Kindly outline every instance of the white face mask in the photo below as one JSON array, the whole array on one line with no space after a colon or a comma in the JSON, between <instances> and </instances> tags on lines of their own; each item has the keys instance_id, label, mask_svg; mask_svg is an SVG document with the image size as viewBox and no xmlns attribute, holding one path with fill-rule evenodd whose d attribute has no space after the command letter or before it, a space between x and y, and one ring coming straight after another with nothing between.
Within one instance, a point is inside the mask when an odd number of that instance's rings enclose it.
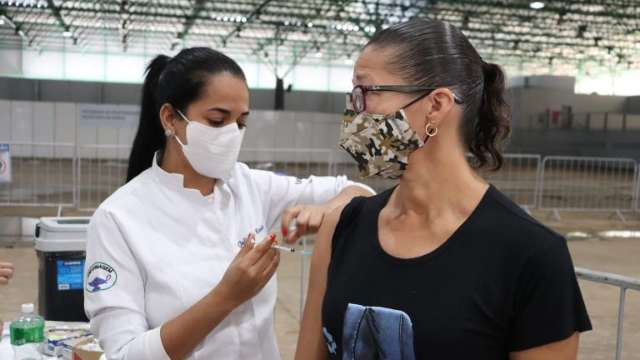
<instances>
[{"instance_id":1,"label":"white face mask","mask_svg":"<svg viewBox=\"0 0 640 360\"><path fill-rule=\"evenodd\" d=\"M238 158L245 130L239 129L237 123L234 123L218 128L211 127L200 123L188 120L178 109L177 111L187 123L186 130L186 139L187 143L183 144L178 137L174 135L176 139L181 146L184 154L187 159L196 172L207 177L227 181L230 177L233 169Z\"/></svg>"}]
</instances>

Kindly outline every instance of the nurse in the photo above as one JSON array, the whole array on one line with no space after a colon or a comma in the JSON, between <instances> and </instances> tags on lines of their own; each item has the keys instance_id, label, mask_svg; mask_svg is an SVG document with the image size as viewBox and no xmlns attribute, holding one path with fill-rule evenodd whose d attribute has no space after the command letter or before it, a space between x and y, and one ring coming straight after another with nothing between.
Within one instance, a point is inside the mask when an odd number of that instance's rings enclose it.
<instances>
[{"instance_id":1,"label":"nurse","mask_svg":"<svg viewBox=\"0 0 640 360\"><path fill-rule=\"evenodd\" d=\"M237 160L249 113L249 93L243 71L232 59L210 48L188 48L171 58L160 54L148 66L144 84L139 127L129 161L128 182L101 204L94 214L88 230L86 269L85 306L91 325L109 359L150 360L175 359L280 359L273 328L273 315L276 296L276 280L273 276L279 263L279 254L272 246L276 236L268 233L282 216L283 233L293 242L305 233L317 230L327 213L347 203L355 196L369 196L374 192L368 187L348 181L345 177L313 177L299 179L251 169ZM287 235L286 224L296 221L297 231Z\"/></svg>"}]
</instances>

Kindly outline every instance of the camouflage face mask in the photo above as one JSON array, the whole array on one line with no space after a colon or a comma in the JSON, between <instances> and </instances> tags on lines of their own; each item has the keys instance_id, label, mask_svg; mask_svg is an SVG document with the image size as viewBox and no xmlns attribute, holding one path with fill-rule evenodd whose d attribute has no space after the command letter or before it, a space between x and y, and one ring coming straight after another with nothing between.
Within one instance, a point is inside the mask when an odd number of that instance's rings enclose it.
<instances>
[{"instance_id":1,"label":"camouflage face mask","mask_svg":"<svg viewBox=\"0 0 640 360\"><path fill-rule=\"evenodd\" d=\"M416 150L424 146L424 141L418 137L415 131L411 128L404 111L400 110L391 115L370 114L365 112L357 114L352 109L347 109L344 114L339 145L353 157L357 163L362 178L370 177L375 175L391 179L399 179L407 167L409 155Z\"/></svg>"}]
</instances>

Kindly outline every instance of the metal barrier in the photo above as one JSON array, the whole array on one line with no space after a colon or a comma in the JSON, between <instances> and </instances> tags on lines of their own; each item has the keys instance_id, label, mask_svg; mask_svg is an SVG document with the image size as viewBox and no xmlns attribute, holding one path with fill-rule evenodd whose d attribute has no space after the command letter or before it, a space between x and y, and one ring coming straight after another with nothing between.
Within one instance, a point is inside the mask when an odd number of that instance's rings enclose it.
<instances>
[{"instance_id":1,"label":"metal barrier","mask_svg":"<svg viewBox=\"0 0 640 360\"><path fill-rule=\"evenodd\" d=\"M271 171L282 174L299 177L307 177L311 175L322 176L326 176L330 174L331 155L331 150L306 148L301 149L289 148L243 148L240 152L239 161L245 163L251 168Z\"/></svg>"},{"instance_id":2,"label":"metal barrier","mask_svg":"<svg viewBox=\"0 0 640 360\"><path fill-rule=\"evenodd\" d=\"M624 221L624 212L640 211L640 173L636 162L631 159L550 156L543 159L540 155L520 154L505 154L504 167L499 171L480 170L480 174L518 204L526 209L538 208L552 211L558 219L560 210L583 211L613 211ZM13 182L0 185L0 205L13 206L74 206L80 209L93 210L125 181L130 146L118 145L78 145L70 143L44 143L8 142L12 146ZM398 181L379 178L360 179L356 164L346 153L338 149L288 148L246 148L241 150L239 160L256 169L262 169L299 177L306 177L310 175L344 175L367 184L377 191L383 191L393 186ZM473 164L473 158L468 154L469 161Z\"/></svg>"},{"instance_id":3,"label":"metal barrier","mask_svg":"<svg viewBox=\"0 0 640 360\"><path fill-rule=\"evenodd\" d=\"M539 189L538 185L540 180L542 159L540 155L522 154L505 154L503 167L500 171L480 170L479 172L483 177L519 205L528 210L538 207ZM471 155L466 155L472 165L474 160Z\"/></svg>"},{"instance_id":4,"label":"metal barrier","mask_svg":"<svg viewBox=\"0 0 640 360\"><path fill-rule=\"evenodd\" d=\"M12 182L8 183L0 183L0 205L7 206L74 206L76 200L74 191L76 178L75 167L75 145L70 143L2 142L10 145Z\"/></svg>"},{"instance_id":5,"label":"metal barrier","mask_svg":"<svg viewBox=\"0 0 640 360\"><path fill-rule=\"evenodd\" d=\"M78 207L83 210L89 210L94 209L114 191L119 187L123 185L126 179L127 163L130 150L130 146L113 145L79 145L78 150L78 185L77 189ZM325 149L257 149L247 148L241 150L239 160L246 163L252 168L261 169L298 177L305 177L312 175L325 176L329 174L330 160L330 151Z\"/></svg>"},{"instance_id":6,"label":"metal barrier","mask_svg":"<svg viewBox=\"0 0 640 360\"><path fill-rule=\"evenodd\" d=\"M608 211L615 212L621 220L626 220L622 212L633 211L635 206L638 168L637 163L631 159L550 156L543 159L542 172L539 183L540 193L539 205L541 209L552 210L559 220L559 210L584 211Z\"/></svg>"},{"instance_id":7,"label":"metal barrier","mask_svg":"<svg viewBox=\"0 0 640 360\"><path fill-rule=\"evenodd\" d=\"M77 207L82 210L93 210L103 201L116 190L125 183L129 156L131 147L122 145L79 145L77 149L78 158L77 161L77 176L76 187Z\"/></svg>"},{"instance_id":8,"label":"metal barrier","mask_svg":"<svg viewBox=\"0 0 640 360\"><path fill-rule=\"evenodd\" d=\"M624 311L626 295L626 290L629 289L637 291L640 291L640 280L615 274L595 271L587 269L576 267L575 270L577 277L584 280L610 285L618 287L620 290L618 310L618 318L616 338L616 348L615 359L618 360L622 359L622 354L624 315Z\"/></svg>"},{"instance_id":9,"label":"metal barrier","mask_svg":"<svg viewBox=\"0 0 640 360\"><path fill-rule=\"evenodd\" d=\"M640 212L640 164L637 165L637 170L636 189L635 197L636 201L636 212Z\"/></svg>"}]
</instances>

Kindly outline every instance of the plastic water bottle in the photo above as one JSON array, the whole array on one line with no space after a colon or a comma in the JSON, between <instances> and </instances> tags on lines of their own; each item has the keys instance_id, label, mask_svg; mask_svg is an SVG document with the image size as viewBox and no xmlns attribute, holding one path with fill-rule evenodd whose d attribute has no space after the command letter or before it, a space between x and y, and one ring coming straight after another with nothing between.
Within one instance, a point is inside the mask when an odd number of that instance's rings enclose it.
<instances>
[{"instance_id":1,"label":"plastic water bottle","mask_svg":"<svg viewBox=\"0 0 640 360\"><path fill-rule=\"evenodd\" d=\"M22 305L22 316L10 324L10 337L14 352L14 360L41 360L42 356L41 351L43 347L44 339L44 319L34 313L34 305L31 303Z\"/></svg>"}]
</instances>

